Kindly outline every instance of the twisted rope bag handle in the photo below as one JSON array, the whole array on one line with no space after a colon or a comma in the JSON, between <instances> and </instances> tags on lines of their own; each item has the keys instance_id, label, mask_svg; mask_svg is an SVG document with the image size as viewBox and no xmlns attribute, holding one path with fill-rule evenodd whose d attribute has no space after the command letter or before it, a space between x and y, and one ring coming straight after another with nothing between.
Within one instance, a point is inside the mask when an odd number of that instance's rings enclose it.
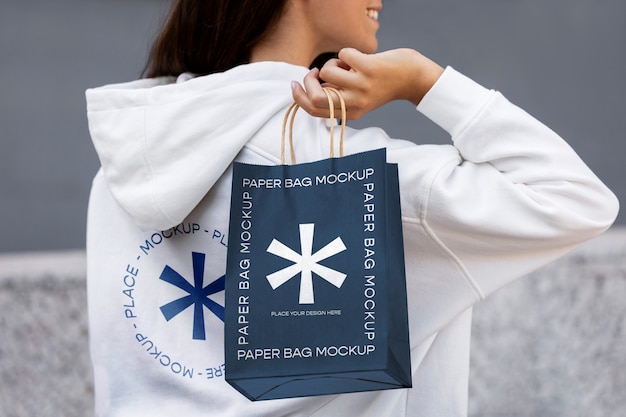
<instances>
[{"instance_id":1,"label":"twisted rope bag handle","mask_svg":"<svg viewBox=\"0 0 626 417\"><path fill-rule=\"evenodd\" d=\"M329 105L330 113L329 117L330 121L330 157L334 158L334 133L335 121L334 102L330 92L335 94L339 99L341 110L340 152L340 157L344 157L344 138L346 123L346 108L345 101L341 94L337 89L330 87L324 87L323 90L327 97ZM296 114L300 107L297 103L293 102L290 106L285 114L282 127L281 146L281 164L285 166L285 140L287 129L289 123L289 139L291 163L292 165L296 163L295 154L293 144L293 128Z\"/></svg>"}]
</instances>

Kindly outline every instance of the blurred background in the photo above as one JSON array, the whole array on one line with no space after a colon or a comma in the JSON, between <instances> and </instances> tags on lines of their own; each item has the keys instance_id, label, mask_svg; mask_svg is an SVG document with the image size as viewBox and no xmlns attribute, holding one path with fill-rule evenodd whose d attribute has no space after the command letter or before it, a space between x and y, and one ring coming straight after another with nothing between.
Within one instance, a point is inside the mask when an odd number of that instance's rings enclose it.
<instances>
[{"instance_id":1,"label":"blurred background","mask_svg":"<svg viewBox=\"0 0 626 417\"><path fill-rule=\"evenodd\" d=\"M84 94L86 88L138 78L144 66L148 47L169 5L168 0L0 0L0 231L0 252L34 251L84 248L86 211L90 182L99 165L88 134ZM501 90L508 98L540 119L568 140L597 174L626 202L623 157L626 153L626 22L626 3L622 0L418 0L387 0L381 17L380 48L413 47L443 65L451 65L486 86ZM408 103L395 103L356 123L356 127L373 124L385 127L392 137L409 139L419 143L448 143L447 134L423 118ZM624 225L626 218L622 213L618 222Z\"/></svg>"},{"instance_id":2,"label":"blurred background","mask_svg":"<svg viewBox=\"0 0 626 417\"><path fill-rule=\"evenodd\" d=\"M0 0L0 277L0 416L90 416L93 391L88 360L84 270L85 221L90 183L99 166L87 129L84 94L86 88L140 78L150 43L171 2L165 0ZM626 140L626 1L616 0L385 0L380 19L380 50L410 46L442 64L452 66L486 86L498 90L563 136L620 199L626 201L625 167ZM624 213L605 237L498 294L476 308L470 409L472 416L619 416L625 405L626 374L623 296L626 292ZM351 125L358 127L378 124L392 136L422 143L448 143L447 135L405 103L394 103Z\"/></svg>"}]
</instances>

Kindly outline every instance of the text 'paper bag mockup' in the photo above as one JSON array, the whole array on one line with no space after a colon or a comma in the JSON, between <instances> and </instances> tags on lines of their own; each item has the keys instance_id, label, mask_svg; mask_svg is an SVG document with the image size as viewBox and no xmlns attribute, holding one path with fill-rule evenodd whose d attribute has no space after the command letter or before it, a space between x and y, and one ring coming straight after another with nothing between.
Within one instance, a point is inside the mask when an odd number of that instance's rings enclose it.
<instances>
[{"instance_id":1,"label":"text 'paper bag mockup'","mask_svg":"<svg viewBox=\"0 0 626 417\"><path fill-rule=\"evenodd\" d=\"M385 150L381 149L343 157L296 165L259 166L236 163L234 167L226 281L225 332L226 380L250 400L258 400L411 387L411 382L405 276L397 166L387 163Z\"/></svg>"}]
</instances>

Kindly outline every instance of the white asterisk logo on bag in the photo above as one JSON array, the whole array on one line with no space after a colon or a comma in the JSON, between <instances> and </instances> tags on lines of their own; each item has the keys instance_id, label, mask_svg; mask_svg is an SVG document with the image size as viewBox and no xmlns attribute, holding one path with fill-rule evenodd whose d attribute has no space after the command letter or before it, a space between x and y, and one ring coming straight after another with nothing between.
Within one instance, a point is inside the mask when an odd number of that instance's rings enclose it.
<instances>
[{"instance_id":1,"label":"white asterisk logo on bag","mask_svg":"<svg viewBox=\"0 0 626 417\"><path fill-rule=\"evenodd\" d=\"M313 246L314 224L299 224L300 235L301 253L297 253L274 238L266 251L270 253L293 262L294 264L267 276L267 279L274 290L297 275L301 274L299 298L299 304L314 304L314 298L312 272L338 288L341 287L347 275L319 264L320 262L337 254L347 249L340 237L338 237L316 252L312 254Z\"/></svg>"}]
</instances>

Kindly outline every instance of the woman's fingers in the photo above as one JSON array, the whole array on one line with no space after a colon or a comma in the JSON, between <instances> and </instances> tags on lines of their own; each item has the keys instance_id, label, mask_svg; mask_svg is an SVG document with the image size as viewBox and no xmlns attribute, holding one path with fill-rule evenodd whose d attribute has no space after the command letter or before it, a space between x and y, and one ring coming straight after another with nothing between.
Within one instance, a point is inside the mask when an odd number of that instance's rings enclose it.
<instances>
[{"instance_id":1,"label":"woman's fingers","mask_svg":"<svg viewBox=\"0 0 626 417\"><path fill-rule=\"evenodd\" d=\"M443 68L414 50L408 49L398 49L375 54L365 54L355 49L347 48L340 51L337 59L331 59L319 70L313 70L306 75L302 84L294 85L293 90L294 99L304 110L317 117L328 117L328 99L322 88L326 85L332 85L340 91L346 102L348 119L357 119L367 113L393 100L408 100L417 105L443 72ZM335 100L335 108L339 109L339 104Z\"/></svg>"},{"instance_id":2,"label":"woman's fingers","mask_svg":"<svg viewBox=\"0 0 626 417\"><path fill-rule=\"evenodd\" d=\"M310 114L317 117L329 117L330 114L328 98L323 89L325 86L338 88L328 83L321 84L319 77L319 70L313 69L305 76L303 81L304 87L298 82L292 82L292 95L296 103L302 108ZM341 109L337 99L335 106L336 109Z\"/></svg>"}]
</instances>

